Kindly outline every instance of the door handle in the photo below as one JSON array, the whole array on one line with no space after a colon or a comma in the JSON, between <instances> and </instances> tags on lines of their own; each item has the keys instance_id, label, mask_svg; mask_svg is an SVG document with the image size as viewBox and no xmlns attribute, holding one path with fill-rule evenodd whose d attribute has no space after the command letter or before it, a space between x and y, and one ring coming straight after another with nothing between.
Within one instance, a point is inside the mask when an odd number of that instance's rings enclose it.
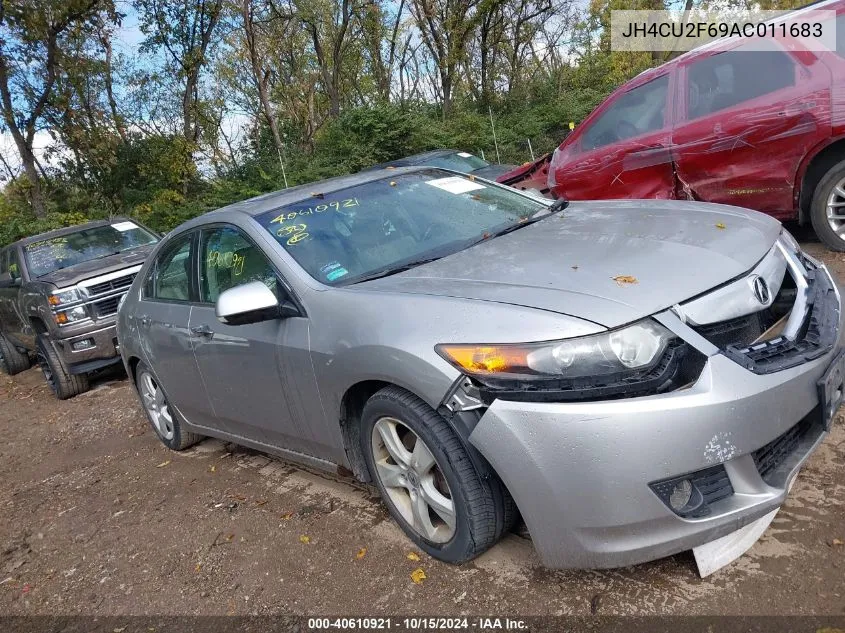
<instances>
[{"instance_id":1,"label":"door handle","mask_svg":"<svg viewBox=\"0 0 845 633\"><path fill-rule=\"evenodd\" d=\"M139 319L142 326L149 326L151 323L151 319L148 315L144 315L139 318Z\"/></svg>"},{"instance_id":2,"label":"door handle","mask_svg":"<svg viewBox=\"0 0 845 633\"><path fill-rule=\"evenodd\" d=\"M214 334L213 330L206 324L195 326L190 328L191 333L193 336L200 337L212 338Z\"/></svg>"}]
</instances>

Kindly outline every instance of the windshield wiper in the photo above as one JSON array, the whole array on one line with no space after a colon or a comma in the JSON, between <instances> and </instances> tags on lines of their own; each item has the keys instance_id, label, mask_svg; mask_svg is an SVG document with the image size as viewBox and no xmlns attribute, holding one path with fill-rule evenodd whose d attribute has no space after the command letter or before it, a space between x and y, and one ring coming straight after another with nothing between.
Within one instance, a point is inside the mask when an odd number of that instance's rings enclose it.
<instances>
[{"instance_id":1,"label":"windshield wiper","mask_svg":"<svg viewBox=\"0 0 845 633\"><path fill-rule=\"evenodd\" d=\"M446 256L446 254L442 254L416 260L393 267L386 268L357 278L353 283L354 284L381 278L409 270L418 266L438 260Z\"/></svg>"}]
</instances>

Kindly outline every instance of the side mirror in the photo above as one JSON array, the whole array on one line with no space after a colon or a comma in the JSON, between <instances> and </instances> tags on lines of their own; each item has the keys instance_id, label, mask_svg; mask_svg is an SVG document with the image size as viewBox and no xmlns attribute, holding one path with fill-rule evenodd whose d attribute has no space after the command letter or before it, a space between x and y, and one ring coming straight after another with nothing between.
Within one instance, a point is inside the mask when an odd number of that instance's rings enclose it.
<instances>
[{"instance_id":1,"label":"side mirror","mask_svg":"<svg viewBox=\"0 0 845 633\"><path fill-rule=\"evenodd\" d=\"M299 310L289 301L284 301L280 303L275 294L261 281L253 281L230 289L225 291L219 296L215 307L216 315L221 322L230 325L245 325L269 320L299 316Z\"/></svg>"}]
</instances>

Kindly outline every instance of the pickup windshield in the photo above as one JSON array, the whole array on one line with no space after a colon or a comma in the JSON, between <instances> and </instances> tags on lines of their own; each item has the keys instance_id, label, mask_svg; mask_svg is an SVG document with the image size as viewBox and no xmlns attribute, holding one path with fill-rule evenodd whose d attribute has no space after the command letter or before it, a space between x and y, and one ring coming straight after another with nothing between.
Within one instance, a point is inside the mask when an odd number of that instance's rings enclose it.
<instances>
[{"instance_id":1,"label":"pickup windshield","mask_svg":"<svg viewBox=\"0 0 845 633\"><path fill-rule=\"evenodd\" d=\"M106 257L144 245L156 242L157 238L151 233L132 222L125 221L112 224L85 229L57 237L28 244L24 249L29 272L32 277L41 277L57 270L67 268L85 262Z\"/></svg>"},{"instance_id":2,"label":"pickup windshield","mask_svg":"<svg viewBox=\"0 0 845 633\"><path fill-rule=\"evenodd\" d=\"M452 254L499 233L517 228L531 219L545 215L550 207L507 188L477 181L470 177L434 169L402 174L389 174L384 178L324 194L317 189L312 197L258 216L257 220L312 277L327 285L345 285L407 269L425 262Z\"/></svg>"}]
</instances>

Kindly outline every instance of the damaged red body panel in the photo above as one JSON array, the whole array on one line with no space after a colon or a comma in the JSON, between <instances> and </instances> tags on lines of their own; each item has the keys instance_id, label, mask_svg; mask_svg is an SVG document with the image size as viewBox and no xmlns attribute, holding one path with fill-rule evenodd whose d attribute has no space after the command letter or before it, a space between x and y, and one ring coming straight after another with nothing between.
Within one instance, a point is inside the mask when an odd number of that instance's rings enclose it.
<instances>
[{"instance_id":1,"label":"damaged red body panel","mask_svg":"<svg viewBox=\"0 0 845 633\"><path fill-rule=\"evenodd\" d=\"M815 190L835 164L845 160L845 0L834 0L814 5L813 9L836 12L837 50L812 53L797 40L773 38L764 41L765 50L747 50L749 44L730 39L712 43L645 72L618 88L561 143L554 153L501 176L497 181L522 189L531 189L553 198L564 196L571 199L655 198L691 199L749 207L785 220L810 218Z\"/></svg>"}]
</instances>

